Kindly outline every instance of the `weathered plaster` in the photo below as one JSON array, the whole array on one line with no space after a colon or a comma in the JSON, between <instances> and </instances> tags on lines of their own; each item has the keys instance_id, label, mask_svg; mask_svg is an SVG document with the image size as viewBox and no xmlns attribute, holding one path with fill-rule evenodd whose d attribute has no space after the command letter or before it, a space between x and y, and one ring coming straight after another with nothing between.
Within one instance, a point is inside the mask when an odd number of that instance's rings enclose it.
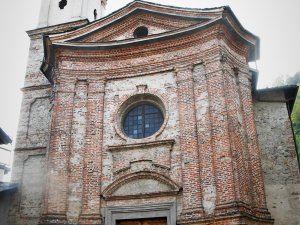
<instances>
[{"instance_id":1,"label":"weathered plaster","mask_svg":"<svg viewBox=\"0 0 300 225\"><path fill-rule=\"evenodd\" d=\"M270 211L275 220L275 225L299 225L300 217L300 190L300 176L297 163L296 151L291 127L291 123L288 114L286 104L285 102L255 102L256 122L258 135L261 151L261 156L265 182L267 202Z\"/></svg>"}]
</instances>

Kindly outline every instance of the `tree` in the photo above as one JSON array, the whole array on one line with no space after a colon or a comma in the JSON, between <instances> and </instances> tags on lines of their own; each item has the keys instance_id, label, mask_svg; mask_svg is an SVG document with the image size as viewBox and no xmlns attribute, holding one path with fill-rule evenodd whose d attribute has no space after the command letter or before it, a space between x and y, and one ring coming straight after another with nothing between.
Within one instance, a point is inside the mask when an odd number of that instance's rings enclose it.
<instances>
[{"instance_id":1,"label":"tree","mask_svg":"<svg viewBox=\"0 0 300 225\"><path fill-rule=\"evenodd\" d=\"M300 71L298 71L295 75L291 77L287 77L287 78L285 83L288 85L296 85L300 83Z\"/></svg>"},{"instance_id":2,"label":"tree","mask_svg":"<svg viewBox=\"0 0 300 225\"><path fill-rule=\"evenodd\" d=\"M295 76L285 76L285 78L282 76L280 76L276 77L276 78L272 83L272 87L275 87L287 85L295 85L300 84L300 71L297 72L293 75Z\"/></svg>"}]
</instances>

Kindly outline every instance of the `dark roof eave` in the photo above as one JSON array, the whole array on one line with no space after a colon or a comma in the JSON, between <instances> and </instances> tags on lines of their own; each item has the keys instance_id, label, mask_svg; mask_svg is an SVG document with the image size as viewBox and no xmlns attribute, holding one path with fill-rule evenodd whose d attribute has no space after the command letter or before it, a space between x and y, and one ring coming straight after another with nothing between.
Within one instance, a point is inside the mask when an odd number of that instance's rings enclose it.
<instances>
[{"instance_id":1,"label":"dark roof eave","mask_svg":"<svg viewBox=\"0 0 300 225\"><path fill-rule=\"evenodd\" d=\"M48 34L43 34L43 39L44 57L42 63L40 67L40 70L45 76L52 85L53 83L53 75L52 70L53 72L53 65L50 63L54 61L53 56L54 58L53 51L53 46L50 44L48 44L50 39ZM47 47L49 45L49 52Z\"/></svg>"},{"instance_id":2,"label":"dark roof eave","mask_svg":"<svg viewBox=\"0 0 300 225\"><path fill-rule=\"evenodd\" d=\"M266 92L281 91L286 91L294 89L296 89L299 87L296 85L283 85L285 86L281 86L273 87L269 88L257 89L257 92Z\"/></svg>"},{"instance_id":3,"label":"dark roof eave","mask_svg":"<svg viewBox=\"0 0 300 225\"><path fill-rule=\"evenodd\" d=\"M296 85L284 85L286 86L282 86L269 88L260 89L256 90L255 95L255 99L258 101L260 101L265 102L263 101L270 102L288 102L292 101L294 104L294 101L296 98L298 90L299 87Z\"/></svg>"},{"instance_id":4,"label":"dark roof eave","mask_svg":"<svg viewBox=\"0 0 300 225\"><path fill-rule=\"evenodd\" d=\"M40 70L45 76L52 85L54 83L52 75L53 67L53 66L49 64L48 64L44 59L40 68Z\"/></svg>"},{"instance_id":5,"label":"dark roof eave","mask_svg":"<svg viewBox=\"0 0 300 225\"><path fill-rule=\"evenodd\" d=\"M0 128L0 144L8 144L12 143L12 141L10 137Z\"/></svg>"}]
</instances>

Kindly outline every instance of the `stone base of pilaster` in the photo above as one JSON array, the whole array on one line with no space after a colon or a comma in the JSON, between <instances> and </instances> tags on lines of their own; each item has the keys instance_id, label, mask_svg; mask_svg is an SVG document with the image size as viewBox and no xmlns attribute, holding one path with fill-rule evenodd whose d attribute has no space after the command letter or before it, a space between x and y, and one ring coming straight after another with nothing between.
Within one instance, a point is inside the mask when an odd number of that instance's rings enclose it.
<instances>
[{"instance_id":1,"label":"stone base of pilaster","mask_svg":"<svg viewBox=\"0 0 300 225\"><path fill-rule=\"evenodd\" d=\"M189 225L248 225L270 225L274 224L274 220L272 219L270 214L267 209L260 209L252 208L243 203L239 202L232 202L234 203L229 203L221 205L216 206L213 214L209 215L200 212L196 210L193 214L192 209L190 213L183 211L176 224Z\"/></svg>"},{"instance_id":2,"label":"stone base of pilaster","mask_svg":"<svg viewBox=\"0 0 300 225\"><path fill-rule=\"evenodd\" d=\"M100 215L101 214L84 214L80 215L80 217L78 223L69 223L65 214L43 214L38 225L102 225L102 219Z\"/></svg>"},{"instance_id":3,"label":"stone base of pilaster","mask_svg":"<svg viewBox=\"0 0 300 225\"><path fill-rule=\"evenodd\" d=\"M43 214L38 225L68 225L67 217L66 214Z\"/></svg>"},{"instance_id":4,"label":"stone base of pilaster","mask_svg":"<svg viewBox=\"0 0 300 225\"><path fill-rule=\"evenodd\" d=\"M218 217L204 218L196 220L189 220L181 221L183 220L177 221L177 225L272 225L274 224L274 220L262 219L256 218L252 218L247 216L237 215L231 215L233 216L223 217Z\"/></svg>"},{"instance_id":5,"label":"stone base of pilaster","mask_svg":"<svg viewBox=\"0 0 300 225\"><path fill-rule=\"evenodd\" d=\"M203 208L202 208L198 207L200 208L187 209L183 209L180 215L180 220L186 220L202 218L205 216Z\"/></svg>"},{"instance_id":6,"label":"stone base of pilaster","mask_svg":"<svg viewBox=\"0 0 300 225\"><path fill-rule=\"evenodd\" d=\"M97 225L101 225L102 223L102 218L100 214L81 214L79 218L79 224Z\"/></svg>"}]
</instances>

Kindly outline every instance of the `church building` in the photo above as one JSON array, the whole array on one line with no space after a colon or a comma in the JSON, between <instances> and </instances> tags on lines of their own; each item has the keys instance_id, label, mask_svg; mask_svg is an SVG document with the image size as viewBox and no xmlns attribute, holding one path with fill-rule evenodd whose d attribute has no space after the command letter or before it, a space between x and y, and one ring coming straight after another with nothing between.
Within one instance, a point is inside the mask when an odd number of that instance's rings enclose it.
<instances>
[{"instance_id":1,"label":"church building","mask_svg":"<svg viewBox=\"0 0 300 225\"><path fill-rule=\"evenodd\" d=\"M299 211L300 180L299 171L287 104L292 106L298 87L258 92L256 86L258 71L250 68L249 63L259 59L260 39L244 28L228 6L205 9L180 8L137 0L104 17L107 0L43 0L37 29L27 31L31 41L25 81L13 170L12 181L19 184L9 213L8 224L13 225L174 225L270 225L299 225ZM274 128L271 114L277 111L278 122ZM286 133L284 137L275 130L280 129ZM283 160L277 168L279 158ZM269 160L275 160L273 165Z\"/></svg>"}]
</instances>

